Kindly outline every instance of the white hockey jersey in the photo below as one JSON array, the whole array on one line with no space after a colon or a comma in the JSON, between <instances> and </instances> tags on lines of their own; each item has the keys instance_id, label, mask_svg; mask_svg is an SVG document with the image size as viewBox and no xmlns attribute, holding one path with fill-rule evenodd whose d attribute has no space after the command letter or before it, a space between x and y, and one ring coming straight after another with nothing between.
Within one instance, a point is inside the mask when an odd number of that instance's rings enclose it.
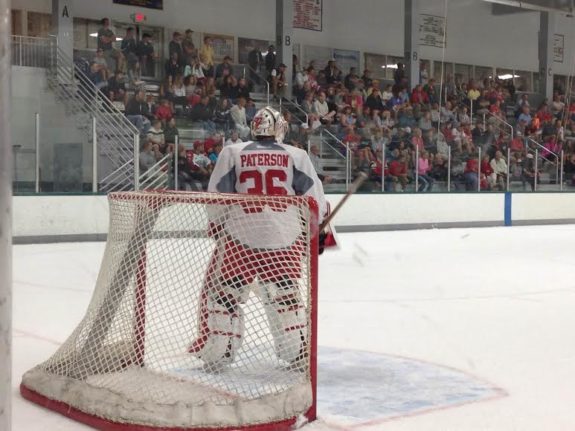
<instances>
[{"instance_id":1,"label":"white hockey jersey","mask_svg":"<svg viewBox=\"0 0 575 431\"><path fill-rule=\"evenodd\" d=\"M268 195L287 195L312 196L319 205L319 225L327 211L327 207L322 184L306 152L292 146L271 141L249 141L224 147L219 156L209 182L208 191L223 193L238 193ZM225 231L243 244L253 248L284 248L294 243L302 232L297 209L288 207L285 211L278 212L266 207L261 212L249 213L240 208L231 209L226 218Z\"/></svg>"}]
</instances>

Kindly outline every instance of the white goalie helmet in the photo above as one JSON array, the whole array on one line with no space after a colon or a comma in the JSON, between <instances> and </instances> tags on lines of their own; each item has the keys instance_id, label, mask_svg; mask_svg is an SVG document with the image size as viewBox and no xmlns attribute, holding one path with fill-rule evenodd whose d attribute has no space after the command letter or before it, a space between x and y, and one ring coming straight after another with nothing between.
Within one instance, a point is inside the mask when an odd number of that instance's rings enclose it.
<instances>
[{"instance_id":1,"label":"white goalie helmet","mask_svg":"<svg viewBox=\"0 0 575 431\"><path fill-rule=\"evenodd\" d=\"M255 115L252 121L251 126L252 137L256 139L259 137L274 137L278 143L282 143L288 128L288 124L281 114L281 113L268 106L267 107L260 109Z\"/></svg>"}]
</instances>

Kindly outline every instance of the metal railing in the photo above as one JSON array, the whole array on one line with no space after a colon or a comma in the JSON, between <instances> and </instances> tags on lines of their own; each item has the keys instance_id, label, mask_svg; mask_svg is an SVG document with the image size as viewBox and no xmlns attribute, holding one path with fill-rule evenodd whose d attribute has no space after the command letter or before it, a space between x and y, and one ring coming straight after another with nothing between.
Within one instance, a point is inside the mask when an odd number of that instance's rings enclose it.
<instances>
[{"instance_id":1,"label":"metal railing","mask_svg":"<svg viewBox=\"0 0 575 431\"><path fill-rule=\"evenodd\" d=\"M55 38L45 38L25 36L16 35L12 35L11 40L12 66L44 68L50 68L52 65L54 48L56 44Z\"/></svg>"},{"instance_id":2,"label":"metal railing","mask_svg":"<svg viewBox=\"0 0 575 431\"><path fill-rule=\"evenodd\" d=\"M57 47L54 51L54 58L48 72L48 83L58 98L65 106L69 115L77 116L80 127L85 126L94 147L93 153L94 157L93 168L98 171L97 156L102 155L107 158L112 167L112 172L104 177L98 179L98 187L93 187L94 191L108 192L116 190L138 190L140 178L138 166L139 142L139 131L112 103L82 71L74 64L73 60Z\"/></svg>"},{"instance_id":3,"label":"metal railing","mask_svg":"<svg viewBox=\"0 0 575 431\"><path fill-rule=\"evenodd\" d=\"M139 167L139 131L112 103L86 75L82 70L75 65L73 60L59 48L55 37L41 38L22 36L12 36L12 64L16 66L43 68L47 70L47 82L57 99L63 104L68 116L74 117L77 129L83 131L92 145L92 191L110 192L116 190L138 189L140 180ZM98 177L99 157L104 156L112 169L111 173L102 178ZM39 122L40 112L36 116L36 160L40 151ZM36 170L35 189L39 191L39 174L37 166Z\"/></svg>"},{"instance_id":4,"label":"metal railing","mask_svg":"<svg viewBox=\"0 0 575 431\"><path fill-rule=\"evenodd\" d=\"M325 145L333 149L336 154L344 158L346 163L345 174L345 180L346 190L349 190L351 179L352 163L351 156L351 152L348 144L345 143L338 138L323 126L320 130L320 142L322 146ZM329 140L336 143L337 147L329 143ZM325 139L324 135L329 136Z\"/></svg>"},{"instance_id":5,"label":"metal railing","mask_svg":"<svg viewBox=\"0 0 575 431\"><path fill-rule=\"evenodd\" d=\"M163 189L169 189L169 178L171 171L171 166L173 158L171 154L167 154L145 171L141 173L140 180L140 189L144 190Z\"/></svg>"}]
</instances>

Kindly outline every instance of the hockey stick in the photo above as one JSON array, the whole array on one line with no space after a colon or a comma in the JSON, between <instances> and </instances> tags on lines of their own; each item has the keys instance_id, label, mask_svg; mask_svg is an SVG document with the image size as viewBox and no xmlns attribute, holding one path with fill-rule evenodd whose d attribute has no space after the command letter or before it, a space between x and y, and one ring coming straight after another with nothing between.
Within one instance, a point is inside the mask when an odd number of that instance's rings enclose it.
<instances>
[{"instance_id":1,"label":"hockey stick","mask_svg":"<svg viewBox=\"0 0 575 431\"><path fill-rule=\"evenodd\" d=\"M352 194L354 194L363 183L369 176L363 172L360 172L358 176L355 180L351 185L349 189L345 195L330 214L323 221L319 228L319 232L322 232L335 216Z\"/></svg>"}]
</instances>

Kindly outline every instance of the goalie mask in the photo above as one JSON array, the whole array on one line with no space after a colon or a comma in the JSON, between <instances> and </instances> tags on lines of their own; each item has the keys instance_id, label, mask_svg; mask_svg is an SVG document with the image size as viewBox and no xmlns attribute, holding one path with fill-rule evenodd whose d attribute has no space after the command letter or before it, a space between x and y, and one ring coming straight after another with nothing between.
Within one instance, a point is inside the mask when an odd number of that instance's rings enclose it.
<instances>
[{"instance_id":1,"label":"goalie mask","mask_svg":"<svg viewBox=\"0 0 575 431\"><path fill-rule=\"evenodd\" d=\"M278 143L282 142L287 131L288 125L282 115L276 110L268 106L259 110L254 117L251 124L251 130L253 138L256 139L260 137L273 137Z\"/></svg>"}]
</instances>

